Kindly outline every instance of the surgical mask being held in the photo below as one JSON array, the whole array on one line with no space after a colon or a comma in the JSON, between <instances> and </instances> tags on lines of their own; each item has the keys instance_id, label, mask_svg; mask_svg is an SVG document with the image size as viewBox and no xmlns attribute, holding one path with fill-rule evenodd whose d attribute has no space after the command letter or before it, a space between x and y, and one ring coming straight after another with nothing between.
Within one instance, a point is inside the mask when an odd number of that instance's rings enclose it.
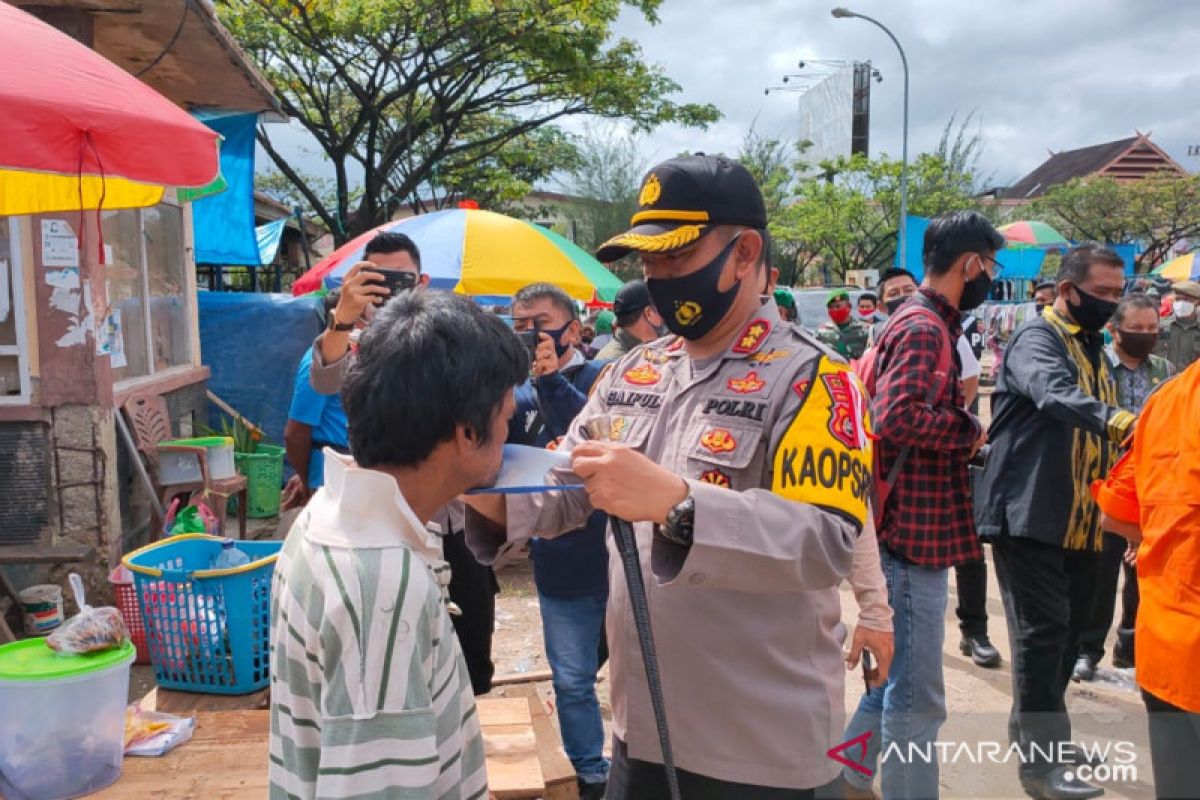
<instances>
[{"instance_id":1,"label":"surgical mask being held","mask_svg":"<svg viewBox=\"0 0 1200 800\"><path fill-rule=\"evenodd\" d=\"M1105 326L1115 312L1119 304L1115 301L1108 301L1085 292L1076 285L1072 285L1080 299L1077 304L1068 299L1067 306L1074 321L1083 329L1092 332L1098 332Z\"/></svg>"},{"instance_id":2,"label":"surgical mask being held","mask_svg":"<svg viewBox=\"0 0 1200 800\"><path fill-rule=\"evenodd\" d=\"M693 341L701 339L717 325L730 309L739 291L740 280L723 293L719 288L719 281L724 267L740 235L738 234L706 265L693 273L675 278L659 279L647 278L646 283L655 305L663 317L666 327L673 333Z\"/></svg>"},{"instance_id":3,"label":"surgical mask being held","mask_svg":"<svg viewBox=\"0 0 1200 800\"><path fill-rule=\"evenodd\" d=\"M1117 342L1121 350L1134 359L1142 360L1148 357L1155 347L1158 341L1158 334L1146 332L1133 332L1116 329L1116 336Z\"/></svg>"},{"instance_id":4,"label":"surgical mask being held","mask_svg":"<svg viewBox=\"0 0 1200 800\"><path fill-rule=\"evenodd\" d=\"M1195 314L1196 310L1196 305L1194 302L1185 300L1176 300L1173 306L1174 316L1185 318L1189 318Z\"/></svg>"}]
</instances>

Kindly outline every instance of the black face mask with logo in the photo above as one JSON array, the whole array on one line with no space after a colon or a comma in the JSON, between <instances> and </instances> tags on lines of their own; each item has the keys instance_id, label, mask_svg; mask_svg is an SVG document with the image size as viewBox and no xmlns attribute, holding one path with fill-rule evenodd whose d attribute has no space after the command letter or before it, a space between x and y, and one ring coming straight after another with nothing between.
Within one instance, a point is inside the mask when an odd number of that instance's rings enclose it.
<instances>
[{"instance_id":1,"label":"black face mask with logo","mask_svg":"<svg viewBox=\"0 0 1200 800\"><path fill-rule=\"evenodd\" d=\"M646 284L656 307L663 316L666 327L673 333L692 341L701 339L723 319L734 302L740 286L740 280L723 293L719 288L719 281L724 267L740 234L732 239L707 265L692 273L678 278L660 279L647 279Z\"/></svg>"}]
</instances>

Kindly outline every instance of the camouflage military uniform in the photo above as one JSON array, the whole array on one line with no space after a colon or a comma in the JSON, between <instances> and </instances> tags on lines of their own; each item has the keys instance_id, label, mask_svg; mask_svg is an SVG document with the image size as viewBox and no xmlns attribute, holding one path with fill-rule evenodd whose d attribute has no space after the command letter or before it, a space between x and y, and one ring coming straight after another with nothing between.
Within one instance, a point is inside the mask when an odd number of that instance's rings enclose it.
<instances>
[{"instance_id":1,"label":"camouflage military uniform","mask_svg":"<svg viewBox=\"0 0 1200 800\"><path fill-rule=\"evenodd\" d=\"M840 326L830 321L823 324L816 330L816 337L819 341L837 352L847 359L859 359L867 347L871 331L871 327L856 319L852 319L845 324Z\"/></svg>"},{"instance_id":2,"label":"camouflage military uniform","mask_svg":"<svg viewBox=\"0 0 1200 800\"><path fill-rule=\"evenodd\" d=\"M1166 358L1179 372L1185 369L1200 357L1200 315L1186 320L1181 320L1172 315L1163 320L1159 343L1156 353Z\"/></svg>"}]
</instances>

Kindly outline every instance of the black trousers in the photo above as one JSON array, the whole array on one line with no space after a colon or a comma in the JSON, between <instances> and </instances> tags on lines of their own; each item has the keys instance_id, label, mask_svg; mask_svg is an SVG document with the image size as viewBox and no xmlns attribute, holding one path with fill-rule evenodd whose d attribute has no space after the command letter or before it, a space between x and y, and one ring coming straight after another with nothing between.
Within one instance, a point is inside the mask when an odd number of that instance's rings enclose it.
<instances>
[{"instance_id":1,"label":"black trousers","mask_svg":"<svg viewBox=\"0 0 1200 800\"><path fill-rule=\"evenodd\" d=\"M987 635L987 612L986 608L987 586L987 561L982 559L955 567L955 574L958 603L956 611L959 621L959 626L963 637Z\"/></svg>"},{"instance_id":2,"label":"black trousers","mask_svg":"<svg viewBox=\"0 0 1200 800\"><path fill-rule=\"evenodd\" d=\"M1104 533L1104 544L1091 617L1081 641L1081 654L1086 655L1096 664L1103 658L1105 641L1114 618L1118 579L1123 571L1125 579L1122 595L1122 614L1118 627L1118 640L1113 654L1123 656L1129 662L1133 661L1133 635L1139 598L1135 568L1125 563L1123 558L1129 543L1123 537L1110 533Z\"/></svg>"},{"instance_id":3,"label":"black trousers","mask_svg":"<svg viewBox=\"0 0 1200 800\"><path fill-rule=\"evenodd\" d=\"M681 797L685 800L824 800L844 797L841 779L836 779L825 786L809 789L784 789L729 782L677 769ZM629 758L626 743L614 736L606 800L670 800L665 768L661 764Z\"/></svg>"},{"instance_id":4,"label":"black trousers","mask_svg":"<svg viewBox=\"0 0 1200 800\"><path fill-rule=\"evenodd\" d=\"M1065 694L1077 655L1081 636L1090 619L1101 555L1094 552L1078 552L1024 538L1002 537L993 540L993 554L1007 619L1012 656L1013 705L1009 723L1009 737L1026 748L1035 743L1045 752L1056 742L1071 740L1071 726L1065 703ZM1051 765L1040 761L1020 765L1022 775L1035 775L1047 771Z\"/></svg>"},{"instance_id":5,"label":"black trousers","mask_svg":"<svg viewBox=\"0 0 1200 800\"><path fill-rule=\"evenodd\" d=\"M474 693L478 695L490 691L495 668L490 655L495 621L495 597L500 588L491 567L479 563L466 545L464 532L449 532L443 539L444 556L452 570L449 591L450 598L462 611L461 615L451 617L467 666Z\"/></svg>"},{"instance_id":6,"label":"black trousers","mask_svg":"<svg viewBox=\"0 0 1200 800\"><path fill-rule=\"evenodd\" d=\"M1200 798L1200 713L1187 712L1143 690L1142 695L1148 712L1150 741L1155 793L1157 798Z\"/></svg>"}]
</instances>

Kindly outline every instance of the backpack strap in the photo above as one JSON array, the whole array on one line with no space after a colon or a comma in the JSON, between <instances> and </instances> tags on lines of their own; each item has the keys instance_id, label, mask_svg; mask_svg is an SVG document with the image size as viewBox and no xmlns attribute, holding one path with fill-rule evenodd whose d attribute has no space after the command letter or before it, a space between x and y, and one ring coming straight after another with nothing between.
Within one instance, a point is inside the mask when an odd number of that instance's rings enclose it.
<instances>
[{"instance_id":1,"label":"backpack strap","mask_svg":"<svg viewBox=\"0 0 1200 800\"><path fill-rule=\"evenodd\" d=\"M930 385L924 399L927 404L933 405L944 391L950 379L950 372L953 362L953 348L950 331L944 320L933 309L919 301L905 304L897 314L890 318L879 338L882 341L894 322L902 317L906 318L921 315L936 323L943 333L934 380ZM912 450L912 446L904 446L898 454L885 479L881 481L877 468L873 494L873 506L876 523L881 523L887 501ZM877 376L872 373L870 391L873 396ZM878 460L880 451L876 447L875 452ZM873 359L869 366L873 368L876 364Z\"/></svg>"}]
</instances>

